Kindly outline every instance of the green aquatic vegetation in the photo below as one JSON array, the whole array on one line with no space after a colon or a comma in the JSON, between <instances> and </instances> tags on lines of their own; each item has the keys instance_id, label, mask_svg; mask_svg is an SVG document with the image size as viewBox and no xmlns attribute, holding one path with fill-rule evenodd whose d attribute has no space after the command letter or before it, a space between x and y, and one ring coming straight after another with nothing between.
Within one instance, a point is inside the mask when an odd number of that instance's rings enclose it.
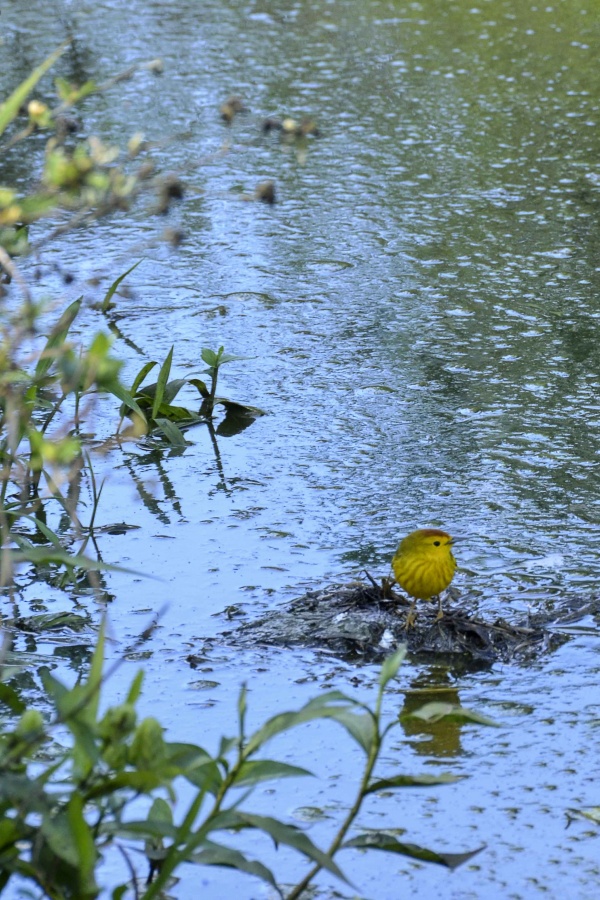
<instances>
[{"instance_id":1,"label":"green aquatic vegetation","mask_svg":"<svg viewBox=\"0 0 600 900\"><path fill-rule=\"evenodd\" d=\"M143 384L147 375L159 364L155 361L147 362L137 374L128 392L128 396L136 405L126 401L121 409L122 416L141 414L149 430L158 429L169 444L175 447L186 447L186 442L181 430L202 422L212 425L215 407L221 405L226 411L226 420L238 419L240 431L264 413L258 408L217 396L217 386L220 369L226 364L243 358L225 353L222 346L216 352L205 347L201 352L201 358L209 366L204 374L210 375L210 385L196 377L169 380L173 358L173 345L160 368L157 381L148 385ZM196 388L201 397L200 409L195 412L186 407L173 405L173 401L186 384Z\"/></svg>"},{"instance_id":2,"label":"green aquatic vegetation","mask_svg":"<svg viewBox=\"0 0 600 900\"><path fill-rule=\"evenodd\" d=\"M40 672L52 712L49 718L25 706L15 689L0 681L0 698L18 719L14 725L4 723L0 736L0 890L13 879L38 886L50 897L95 898L100 892L99 868L110 854L122 854L130 874L122 883L108 886L115 898L134 888L140 900L159 898L183 863L228 867L259 878L288 900L299 898L323 869L350 885L337 859L340 850L375 849L455 869L482 849L455 854L439 852L397 840L397 829L378 831L359 829L350 836L366 798L413 786L433 787L459 781L461 776L389 774L382 778L373 775L386 737L399 723L398 717L384 721L383 704L386 688L396 676L405 652L403 648L384 662L373 708L337 690L321 693L296 710L274 715L253 733L246 732L247 692L243 687L239 696L237 734L222 739L215 755L198 745L167 741L161 724L152 716L139 720L136 705L141 693L143 673L136 675L122 703L102 711L102 687L114 668L104 671L104 626L86 679L69 689L45 669ZM252 812L248 805L257 784L313 775L308 769L262 755L272 738L316 720L328 720L339 726L364 755L363 773L355 796L326 850L320 849L304 831L275 817ZM260 832L300 855L310 867L305 877L295 885L284 887L272 868L231 845L238 833L249 830ZM187 782L186 800L178 800L179 779ZM139 853L146 855L145 872L138 871Z\"/></svg>"},{"instance_id":3,"label":"green aquatic vegetation","mask_svg":"<svg viewBox=\"0 0 600 900\"><path fill-rule=\"evenodd\" d=\"M76 535L83 538L85 528L79 518L77 484L83 469L90 468L79 426L100 392L120 392L119 374L122 363L111 355L111 339L101 331L84 346L77 346L69 340L70 330L81 308L81 300L75 300L50 328L44 344L40 346L37 337L44 309L26 304L17 308L13 316L5 312L0 325L0 539L3 551L0 557L0 583L10 588L15 567L24 562L36 565L52 563L91 570L99 567L96 563L83 557L81 552L68 548L59 534L49 526L49 507L58 508ZM98 491L92 511L92 525L99 496Z\"/></svg>"}]
</instances>

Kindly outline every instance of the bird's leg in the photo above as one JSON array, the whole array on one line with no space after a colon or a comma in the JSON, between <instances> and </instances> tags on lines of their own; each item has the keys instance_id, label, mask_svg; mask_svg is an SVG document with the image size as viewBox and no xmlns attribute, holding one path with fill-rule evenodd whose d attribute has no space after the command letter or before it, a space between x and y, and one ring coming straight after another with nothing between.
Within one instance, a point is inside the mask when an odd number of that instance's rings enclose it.
<instances>
[{"instance_id":1,"label":"bird's leg","mask_svg":"<svg viewBox=\"0 0 600 900\"><path fill-rule=\"evenodd\" d=\"M438 612L436 618L436 622L441 620L444 616L444 613L442 605L442 596L441 592L438 596Z\"/></svg>"},{"instance_id":2,"label":"bird's leg","mask_svg":"<svg viewBox=\"0 0 600 900\"><path fill-rule=\"evenodd\" d=\"M417 601L417 598L414 598L409 610L407 614L404 629L407 631L415 625L416 621L416 616L415 609Z\"/></svg>"}]
</instances>

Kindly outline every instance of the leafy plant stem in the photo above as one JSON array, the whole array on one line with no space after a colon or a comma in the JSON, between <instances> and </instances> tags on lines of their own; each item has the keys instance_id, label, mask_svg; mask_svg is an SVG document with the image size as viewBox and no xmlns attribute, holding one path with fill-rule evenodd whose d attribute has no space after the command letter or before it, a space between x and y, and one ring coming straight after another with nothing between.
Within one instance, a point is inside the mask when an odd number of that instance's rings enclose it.
<instances>
[{"instance_id":1,"label":"leafy plant stem","mask_svg":"<svg viewBox=\"0 0 600 900\"><path fill-rule=\"evenodd\" d=\"M202 842L210 831L213 822L221 811L223 802L228 791L234 784L241 768L251 754L244 749L245 687L240 695L239 708L239 737L237 745L237 758L232 767L228 770L217 794L212 808L198 832L191 833L196 818L200 810L206 794L206 787L202 788L192 802L177 833L186 841L184 845L180 847L180 840L176 839L161 864L160 873L144 895L144 900L151 900L158 895L167 882L170 875L180 863L187 859L195 847Z\"/></svg>"},{"instance_id":2,"label":"leafy plant stem","mask_svg":"<svg viewBox=\"0 0 600 900\"><path fill-rule=\"evenodd\" d=\"M372 740L360 785L355 800L333 840L327 852L331 859L338 850L360 810L370 782L372 773L380 753L383 736L380 729L381 706L385 687L380 686L373 716L374 728ZM285 900L298 900L322 868L322 864L316 863L307 874L292 890L287 896Z\"/></svg>"}]
</instances>

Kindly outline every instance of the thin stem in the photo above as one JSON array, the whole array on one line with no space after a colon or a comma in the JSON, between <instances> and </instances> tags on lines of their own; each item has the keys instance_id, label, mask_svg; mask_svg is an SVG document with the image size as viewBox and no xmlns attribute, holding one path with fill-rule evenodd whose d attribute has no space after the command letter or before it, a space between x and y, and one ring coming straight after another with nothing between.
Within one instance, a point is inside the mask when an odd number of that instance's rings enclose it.
<instances>
[{"instance_id":1,"label":"thin stem","mask_svg":"<svg viewBox=\"0 0 600 900\"><path fill-rule=\"evenodd\" d=\"M373 716L374 724L374 734L362 779L355 802L348 812L339 830L331 844L327 853L330 858L338 851L347 833L358 814L360 810L370 782L372 773L380 752L382 741L382 735L380 731L380 720L383 691L380 687ZM298 900L314 878L323 868L321 864L316 863L301 882L288 894L286 900Z\"/></svg>"}]
</instances>

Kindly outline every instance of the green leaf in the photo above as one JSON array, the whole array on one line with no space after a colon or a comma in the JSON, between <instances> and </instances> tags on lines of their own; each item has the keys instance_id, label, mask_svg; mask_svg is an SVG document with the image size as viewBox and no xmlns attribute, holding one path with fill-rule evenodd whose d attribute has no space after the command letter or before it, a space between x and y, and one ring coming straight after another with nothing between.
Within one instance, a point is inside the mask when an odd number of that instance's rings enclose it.
<instances>
[{"instance_id":1,"label":"green leaf","mask_svg":"<svg viewBox=\"0 0 600 900\"><path fill-rule=\"evenodd\" d=\"M276 882L273 874L268 868L258 861L248 860L240 851L207 840L201 849L190 856L189 861L199 864L232 868L250 875L257 877L271 886L279 895L283 896Z\"/></svg>"},{"instance_id":2,"label":"green leaf","mask_svg":"<svg viewBox=\"0 0 600 900\"><path fill-rule=\"evenodd\" d=\"M165 383L161 402L161 406L168 407L184 385L188 383L186 379L174 379ZM138 399L140 403L144 400L155 400L158 387L158 382L144 387L138 392Z\"/></svg>"},{"instance_id":3,"label":"green leaf","mask_svg":"<svg viewBox=\"0 0 600 900\"><path fill-rule=\"evenodd\" d=\"M425 774L418 776L400 775L390 778L383 779L372 782L364 792L365 794L374 793L383 790L408 787L432 786L455 783L462 780L468 776L461 775L454 775L447 773L438 776Z\"/></svg>"},{"instance_id":4,"label":"green leaf","mask_svg":"<svg viewBox=\"0 0 600 900\"><path fill-rule=\"evenodd\" d=\"M125 702L128 704L134 705L141 693L144 676L144 671L140 670L135 677L131 685Z\"/></svg>"},{"instance_id":5,"label":"green leaf","mask_svg":"<svg viewBox=\"0 0 600 900\"><path fill-rule=\"evenodd\" d=\"M62 54L70 42L67 41L59 47L39 66L34 69L30 76L17 87L13 92L0 106L0 135L2 135L8 126L18 114L21 107L38 82Z\"/></svg>"},{"instance_id":6,"label":"green leaf","mask_svg":"<svg viewBox=\"0 0 600 900\"><path fill-rule=\"evenodd\" d=\"M156 798L151 807L148 816L148 820L152 822L160 822L172 825L173 823L173 817L171 807L164 798Z\"/></svg>"},{"instance_id":7,"label":"green leaf","mask_svg":"<svg viewBox=\"0 0 600 900\"><path fill-rule=\"evenodd\" d=\"M70 827L66 812L64 810L55 814L45 815L42 822L41 831L44 836L49 847L55 856L64 861L74 869L76 869L79 861L78 849Z\"/></svg>"},{"instance_id":8,"label":"green leaf","mask_svg":"<svg viewBox=\"0 0 600 900\"><path fill-rule=\"evenodd\" d=\"M253 419L266 415L265 411L253 406L222 398L216 398L215 402L220 403L228 413L240 416L246 416Z\"/></svg>"},{"instance_id":9,"label":"green leaf","mask_svg":"<svg viewBox=\"0 0 600 900\"><path fill-rule=\"evenodd\" d=\"M95 896L89 890L95 888L94 871L97 858L97 852L93 836L83 814L83 798L76 790L71 796L66 809L70 829L77 852L78 881L85 892L84 896Z\"/></svg>"},{"instance_id":10,"label":"green leaf","mask_svg":"<svg viewBox=\"0 0 600 900\"><path fill-rule=\"evenodd\" d=\"M208 348L202 348L201 353L201 357L204 362L209 366L213 368L217 365L221 354L224 349L221 347L218 353Z\"/></svg>"},{"instance_id":11,"label":"green leaf","mask_svg":"<svg viewBox=\"0 0 600 900\"><path fill-rule=\"evenodd\" d=\"M170 372L173 358L174 345L173 344L166 358L161 367L158 378L152 411L153 420L156 416L163 400L164 393Z\"/></svg>"},{"instance_id":12,"label":"green leaf","mask_svg":"<svg viewBox=\"0 0 600 900\"><path fill-rule=\"evenodd\" d=\"M242 356L224 353L222 352L223 348L220 348L217 361L219 367L227 363L234 361L245 360L249 358L249 357Z\"/></svg>"},{"instance_id":13,"label":"green leaf","mask_svg":"<svg viewBox=\"0 0 600 900\"><path fill-rule=\"evenodd\" d=\"M49 814L51 806L49 799L40 788L39 783L33 780L27 775L18 775L4 771L0 780L0 801L3 805L7 803L21 807L29 813ZM19 824L23 827L25 823L24 818Z\"/></svg>"},{"instance_id":14,"label":"green leaf","mask_svg":"<svg viewBox=\"0 0 600 900\"><path fill-rule=\"evenodd\" d=\"M238 710L238 717L240 725L240 734L244 735L245 731L244 727L247 710L247 685L244 683L241 688L239 693L237 706Z\"/></svg>"},{"instance_id":15,"label":"green leaf","mask_svg":"<svg viewBox=\"0 0 600 900\"><path fill-rule=\"evenodd\" d=\"M35 368L35 379L43 378L47 373L55 360L56 356L55 350L63 345L65 341L69 330L81 307L83 297L78 299L70 304L52 330Z\"/></svg>"},{"instance_id":16,"label":"green leaf","mask_svg":"<svg viewBox=\"0 0 600 900\"><path fill-rule=\"evenodd\" d=\"M155 823L172 827L173 823L172 811L170 805L162 798L155 798L148 815L148 822ZM156 862L165 859L166 853L163 837L147 837L145 844L145 852L148 860Z\"/></svg>"},{"instance_id":17,"label":"green leaf","mask_svg":"<svg viewBox=\"0 0 600 900\"><path fill-rule=\"evenodd\" d=\"M462 853L438 853L414 844L400 842L393 836L385 832L368 832L360 835L346 842L341 847L346 848L377 849L444 866L451 870L468 861L484 849L484 845L473 851Z\"/></svg>"},{"instance_id":18,"label":"green leaf","mask_svg":"<svg viewBox=\"0 0 600 900\"><path fill-rule=\"evenodd\" d=\"M157 363L155 360L150 362L146 363L138 373L135 378L130 391L131 395L135 395L140 385L151 370L156 367Z\"/></svg>"},{"instance_id":19,"label":"green leaf","mask_svg":"<svg viewBox=\"0 0 600 900\"><path fill-rule=\"evenodd\" d=\"M100 690L102 682L102 676L104 664L104 651L106 627L106 618L103 618L101 623L95 648L87 680L83 685L89 694L89 700L86 704L85 710L86 718L89 723L95 723L97 718L98 709L100 700Z\"/></svg>"},{"instance_id":20,"label":"green leaf","mask_svg":"<svg viewBox=\"0 0 600 900\"><path fill-rule=\"evenodd\" d=\"M151 770L147 769L141 770L120 772L116 775L101 782L88 789L85 794L86 800L93 800L104 796L109 797L122 790L126 789L133 792L143 794L149 794L156 789L167 783L179 774L178 770L164 765L160 770Z\"/></svg>"},{"instance_id":21,"label":"green leaf","mask_svg":"<svg viewBox=\"0 0 600 900\"><path fill-rule=\"evenodd\" d=\"M41 520L34 516L25 516L22 518L27 518L34 522L41 533L57 548L61 550L63 549L58 535L53 531Z\"/></svg>"},{"instance_id":22,"label":"green leaf","mask_svg":"<svg viewBox=\"0 0 600 900\"><path fill-rule=\"evenodd\" d=\"M205 751L193 745L172 743L167 743L167 749L168 759L170 764L177 767L180 773L184 777L192 784L214 795L220 790L223 782L221 772L215 760Z\"/></svg>"},{"instance_id":23,"label":"green leaf","mask_svg":"<svg viewBox=\"0 0 600 900\"><path fill-rule=\"evenodd\" d=\"M380 672L379 681L380 688L384 689L391 680L395 678L407 652L407 645L404 644L393 654L385 659Z\"/></svg>"},{"instance_id":24,"label":"green leaf","mask_svg":"<svg viewBox=\"0 0 600 900\"><path fill-rule=\"evenodd\" d=\"M147 422L146 415L136 400L133 398L132 393L128 392L119 382L116 382L110 386L110 392L120 400L125 406L138 414L144 422ZM125 415L125 411L122 408L121 415Z\"/></svg>"},{"instance_id":25,"label":"green leaf","mask_svg":"<svg viewBox=\"0 0 600 900\"><path fill-rule=\"evenodd\" d=\"M2 703L6 706L15 714L22 714L27 707L13 688L3 682L0 682L0 703Z\"/></svg>"},{"instance_id":26,"label":"green leaf","mask_svg":"<svg viewBox=\"0 0 600 900\"><path fill-rule=\"evenodd\" d=\"M71 569L75 568L90 571L116 571L138 575L143 573L121 567L108 564L77 554L72 555L65 551L60 551L54 548L32 547L18 551L5 551L9 556L14 566L24 562L28 562L38 566L51 563L62 564Z\"/></svg>"},{"instance_id":27,"label":"green leaf","mask_svg":"<svg viewBox=\"0 0 600 900\"><path fill-rule=\"evenodd\" d=\"M107 312L110 306L110 302L114 294L121 283L142 261L141 259L132 266L112 283L105 296L100 308L103 313Z\"/></svg>"},{"instance_id":28,"label":"green leaf","mask_svg":"<svg viewBox=\"0 0 600 900\"><path fill-rule=\"evenodd\" d=\"M236 787L256 785L261 782L274 779L278 780L285 777L313 776L313 773L306 769L280 762L271 760L261 760L257 761L247 761L242 764L240 768L234 783Z\"/></svg>"},{"instance_id":29,"label":"green leaf","mask_svg":"<svg viewBox=\"0 0 600 900\"><path fill-rule=\"evenodd\" d=\"M154 421L167 440L172 446L177 447L184 448L189 445L180 429L172 422L165 418L155 418Z\"/></svg>"},{"instance_id":30,"label":"green leaf","mask_svg":"<svg viewBox=\"0 0 600 900\"><path fill-rule=\"evenodd\" d=\"M200 379L194 378L189 380L189 384L197 388L201 396L205 399L210 398L210 392L205 382Z\"/></svg>"},{"instance_id":31,"label":"green leaf","mask_svg":"<svg viewBox=\"0 0 600 900\"><path fill-rule=\"evenodd\" d=\"M443 720L464 724L469 722L492 727L502 727L499 723L488 717L457 705L441 702L432 702L426 704L422 707L414 712L404 713L400 716L400 721L415 719L430 723L436 723Z\"/></svg>"},{"instance_id":32,"label":"green leaf","mask_svg":"<svg viewBox=\"0 0 600 900\"><path fill-rule=\"evenodd\" d=\"M270 719L257 731L249 739L246 746L247 754L253 753L274 736L306 722L312 721L316 719L342 717L350 708L360 706L355 701L338 691L326 692L311 700L298 711L279 714ZM340 702L344 705L332 705Z\"/></svg>"},{"instance_id":33,"label":"green leaf","mask_svg":"<svg viewBox=\"0 0 600 900\"><path fill-rule=\"evenodd\" d=\"M269 835L277 845L281 844L291 847L303 855L348 884L351 884L331 857L319 849L305 833L272 817L256 815L238 811L229 810L216 816L213 822L216 829L228 828L250 828L259 830Z\"/></svg>"}]
</instances>

